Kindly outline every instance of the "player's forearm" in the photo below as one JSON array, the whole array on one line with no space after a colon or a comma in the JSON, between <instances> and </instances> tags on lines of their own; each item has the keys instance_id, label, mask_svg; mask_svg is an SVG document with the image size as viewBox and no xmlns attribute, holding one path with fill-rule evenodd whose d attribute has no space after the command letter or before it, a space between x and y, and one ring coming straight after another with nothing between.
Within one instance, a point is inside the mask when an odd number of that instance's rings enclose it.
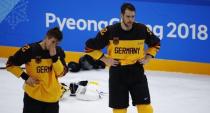
<instances>
[{"instance_id":1,"label":"player's forearm","mask_svg":"<svg viewBox=\"0 0 210 113\"><path fill-rule=\"evenodd\" d=\"M100 50L96 50L92 49L90 50L85 50L86 53L92 57L97 60L104 56L104 53Z\"/></svg>"},{"instance_id":2,"label":"player's forearm","mask_svg":"<svg viewBox=\"0 0 210 113\"><path fill-rule=\"evenodd\" d=\"M20 66L15 66L11 65L11 66L6 67L7 71L11 72L12 74L19 78L21 77L22 79L27 80L29 77L23 70Z\"/></svg>"},{"instance_id":3,"label":"player's forearm","mask_svg":"<svg viewBox=\"0 0 210 113\"><path fill-rule=\"evenodd\" d=\"M146 54L151 55L153 57L155 57L158 52L160 48L160 40L155 43L151 45L150 46L147 50Z\"/></svg>"},{"instance_id":4,"label":"player's forearm","mask_svg":"<svg viewBox=\"0 0 210 113\"><path fill-rule=\"evenodd\" d=\"M58 76L63 76L65 72L65 68L61 61L60 62L60 58L59 60L58 58L56 62L53 62L53 69L57 77Z\"/></svg>"}]
</instances>

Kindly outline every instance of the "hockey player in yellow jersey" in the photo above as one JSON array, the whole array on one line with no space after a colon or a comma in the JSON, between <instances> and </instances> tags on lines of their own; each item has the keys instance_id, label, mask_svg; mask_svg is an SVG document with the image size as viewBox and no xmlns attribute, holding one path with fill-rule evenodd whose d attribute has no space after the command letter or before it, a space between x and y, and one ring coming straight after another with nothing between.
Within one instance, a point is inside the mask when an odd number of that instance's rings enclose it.
<instances>
[{"instance_id":1,"label":"hockey player in yellow jersey","mask_svg":"<svg viewBox=\"0 0 210 113\"><path fill-rule=\"evenodd\" d=\"M108 26L100 31L95 38L88 39L86 42L86 47L85 49L86 53L90 55L96 59L100 59L102 61L107 65L110 66L109 73L109 107L113 108L113 113L126 113L129 105L129 92L132 99L132 104L137 107L138 113L153 113L153 109L151 105L149 90L146 75L145 77L143 65L149 62L150 59L154 57L160 48L160 39L153 34L146 26L140 23L135 23L135 8L132 4L128 3L124 3L121 7L121 23L117 23L113 25ZM107 46L107 56L100 50ZM145 42L147 44L148 48L145 50L144 46Z\"/></svg>"},{"instance_id":2,"label":"hockey player in yellow jersey","mask_svg":"<svg viewBox=\"0 0 210 113\"><path fill-rule=\"evenodd\" d=\"M58 77L61 77L65 75L67 71L66 64L64 58L65 58L65 54L63 50L58 46L59 42L63 39L62 32L58 29L60 28L55 27L55 28L50 29L47 33L44 39L41 41L26 45L17 51L13 56L9 57L9 58L6 65L7 65L6 69L17 77L25 80L24 89L24 102L23 113L59 113L59 104L58 102L62 94L61 87L61 86L58 81ZM26 70L25 72L20 66L23 64L25 64Z\"/></svg>"}]
</instances>

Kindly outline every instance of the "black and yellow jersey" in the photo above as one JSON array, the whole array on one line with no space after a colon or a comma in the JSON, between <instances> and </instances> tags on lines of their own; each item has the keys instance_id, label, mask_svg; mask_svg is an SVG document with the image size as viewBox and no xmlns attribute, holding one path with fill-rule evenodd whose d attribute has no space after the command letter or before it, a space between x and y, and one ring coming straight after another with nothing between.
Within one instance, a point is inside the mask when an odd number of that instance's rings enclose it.
<instances>
[{"instance_id":1,"label":"black and yellow jersey","mask_svg":"<svg viewBox=\"0 0 210 113\"><path fill-rule=\"evenodd\" d=\"M100 50L107 46L107 51L108 57L115 59L120 61L121 65L135 64L134 63L138 60L142 58L147 54L152 55L150 56L155 57L156 54L160 48L160 39L153 34L145 25L138 23L134 23L132 29L128 31L123 30L121 27L121 23L116 23L116 24L108 26L100 31L95 38L92 38L86 41L86 46L85 51L90 55L96 59L102 58L103 54ZM147 44L148 48L145 50L144 46L145 42Z\"/></svg>"},{"instance_id":2,"label":"black and yellow jersey","mask_svg":"<svg viewBox=\"0 0 210 113\"><path fill-rule=\"evenodd\" d=\"M66 71L66 64L64 58L65 58L65 54L63 50L59 47L57 45L56 50L56 54L54 58L54 61L53 59L50 55L48 50L43 50L39 42L37 42L25 46L20 49L12 56L8 59L7 66L7 70L14 74L17 78L22 77L26 75L37 79L41 82L38 84L34 85L34 87L29 86L28 84L24 84L24 89L27 94L31 97L37 100L45 102L57 102L59 99L61 95L61 87L58 80L58 77L64 75ZM26 72L19 67L23 64L25 64Z\"/></svg>"}]
</instances>

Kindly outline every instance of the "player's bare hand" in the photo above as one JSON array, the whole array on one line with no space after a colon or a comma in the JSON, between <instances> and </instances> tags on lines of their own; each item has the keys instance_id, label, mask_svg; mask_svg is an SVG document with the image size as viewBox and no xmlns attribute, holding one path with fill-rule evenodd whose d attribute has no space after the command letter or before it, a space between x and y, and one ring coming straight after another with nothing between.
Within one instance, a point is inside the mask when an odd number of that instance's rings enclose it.
<instances>
[{"instance_id":1,"label":"player's bare hand","mask_svg":"<svg viewBox=\"0 0 210 113\"><path fill-rule=\"evenodd\" d=\"M145 57L139 60L138 60L140 64L146 65L145 64L149 63L149 62L152 57L151 55L146 55Z\"/></svg>"},{"instance_id":2,"label":"player's bare hand","mask_svg":"<svg viewBox=\"0 0 210 113\"><path fill-rule=\"evenodd\" d=\"M49 48L49 50L50 56L52 56L56 55L56 44L51 44Z\"/></svg>"},{"instance_id":3,"label":"player's bare hand","mask_svg":"<svg viewBox=\"0 0 210 113\"><path fill-rule=\"evenodd\" d=\"M104 62L107 66L115 66L119 65L119 61L115 60L111 58L108 58L104 56L104 58L103 56L100 60Z\"/></svg>"},{"instance_id":4,"label":"player's bare hand","mask_svg":"<svg viewBox=\"0 0 210 113\"><path fill-rule=\"evenodd\" d=\"M30 77L25 81L26 83L27 84L32 87L34 87L35 84L39 84L41 82L37 79L32 77Z\"/></svg>"}]
</instances>

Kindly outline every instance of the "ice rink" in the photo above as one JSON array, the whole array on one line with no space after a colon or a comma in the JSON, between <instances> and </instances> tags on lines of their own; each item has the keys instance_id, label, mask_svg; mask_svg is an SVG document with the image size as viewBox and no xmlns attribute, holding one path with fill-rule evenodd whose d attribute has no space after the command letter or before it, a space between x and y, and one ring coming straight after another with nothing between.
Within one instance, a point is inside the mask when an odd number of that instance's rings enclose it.
<instances>
[{"instance_id":1,"label":"ice rink","mask_svg":"<svg viewBox=\"0 0 210 113\"><path fill-rule=\"evenodd\" d=\"M146 70L146 74L148 79L151 97L152 104L154 108L154 113L210 113L210 76L206 75L187 74L183 73L168 72L152 71ZM24 82L22 79L18 79L13 75L4 69L0 69L0 104L1 110L0 108L0 113L21 113L23 106L23 91L22 87ZM108 95L104 95L102 99L95 101L83 101L79 100L74 97L70 97L67 92L62 101L60 101L60 113L112 113L112 109L108 108ZM96 81L99 83L100 89L104 92L108 92L108 70L107 69L103 70L82 71L78 73L69 73L64 77L59 80L67 84L73 81L82 80L87 80ZM130 104L128 109L128 113L137 113L136 108ZM0 60L0 67L4 66L5 60Z\"/></svg>"}]
</instances>

